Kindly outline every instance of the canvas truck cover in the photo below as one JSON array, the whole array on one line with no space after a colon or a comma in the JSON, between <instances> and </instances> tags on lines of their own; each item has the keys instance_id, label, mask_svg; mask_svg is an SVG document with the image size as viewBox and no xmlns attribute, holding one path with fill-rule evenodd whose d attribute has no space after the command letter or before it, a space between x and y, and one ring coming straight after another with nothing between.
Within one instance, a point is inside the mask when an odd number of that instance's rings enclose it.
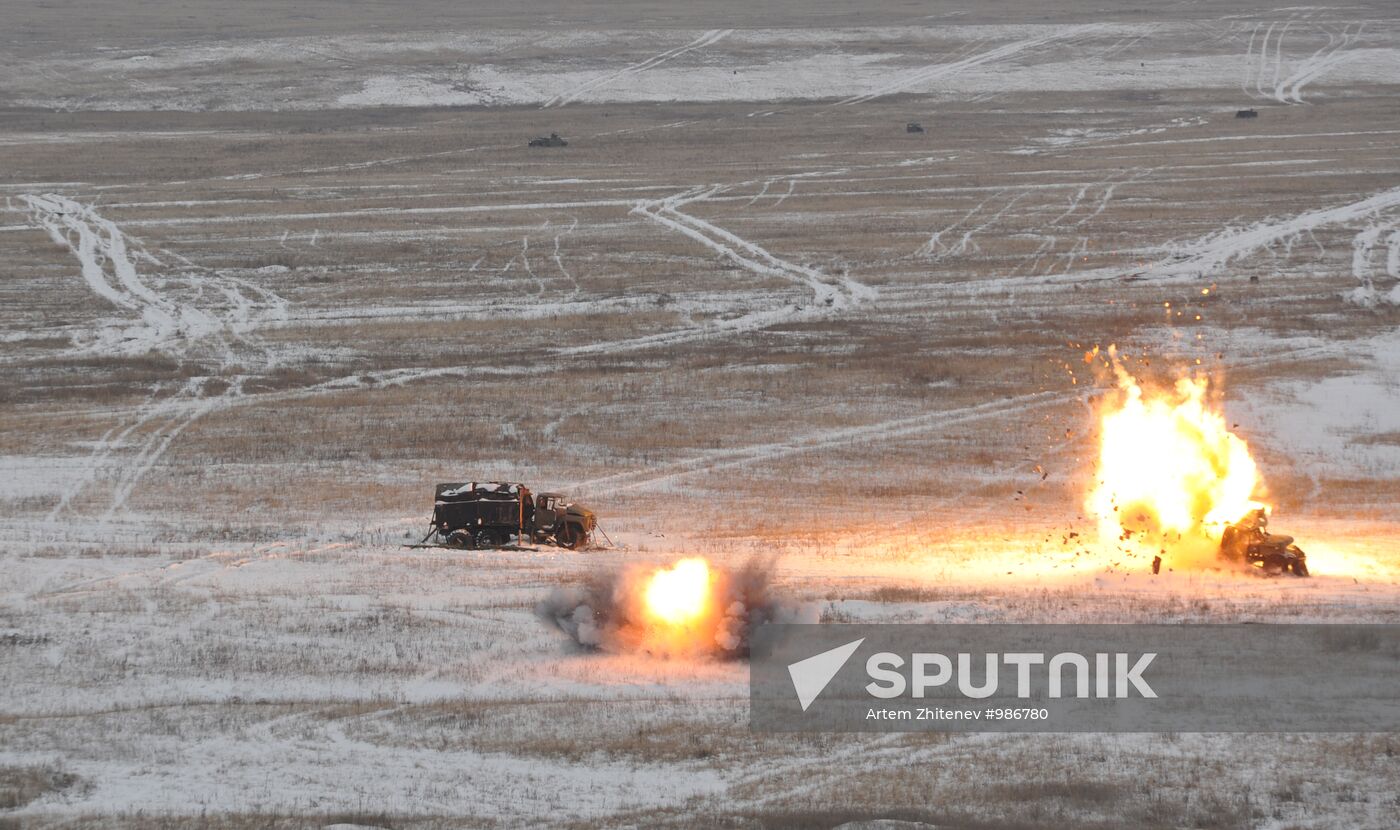
<instances>
[{"instance_id":1,"label":"canvas truck cover","mask_svg":"<svg viewBox=\"0 0 1400 830\"><path fill-rule=\"evenodd\" d=\"M437 483L433 522L434 526L449 531L464 528L491 527L517 527L522 519L522 511L531 512L524 505L533 506L528 489L518 484L491 482Z\"/></svg>"}]
</instances>

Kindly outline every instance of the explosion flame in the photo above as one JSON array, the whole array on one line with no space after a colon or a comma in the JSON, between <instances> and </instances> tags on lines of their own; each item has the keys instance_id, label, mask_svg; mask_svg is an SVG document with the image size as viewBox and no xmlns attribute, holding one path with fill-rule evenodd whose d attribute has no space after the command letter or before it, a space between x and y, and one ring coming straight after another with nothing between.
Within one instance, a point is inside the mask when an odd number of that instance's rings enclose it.
<instances>
[{"instance_id":1,"label":"explosion flame","mask_svg":"<svg viewBox=\"0 0 1400 830\"><path fill-rule=\"evenodd\" d=\"M659 570L652 575L644 590L644 599L646 611L655 621L673 626L679 626L695 623L705 614L710 597L711 579L709 566L702 558L683 559L670 569Z\"/></svg>"},{"instance_id":2,"label":"explosion flame","mask_svg":"<svg viewBox=\"0 0 1400 830\"><path fill-rule=\"evenodd\" d=\"M1100 453L1095 488L1089 495L1086 507L1097 520L1102 542L1133 543L1145 550L1171 552L1179 564L1213 557L1225 528L1262 504L1253 498L1263 484L1245 441L1230 431L1221 412L1207 401L1209 382L1204 378L1181 378L1173 389L1148 392L1117 362L1116 354L1110 349L1118 388L1102 412Z\"/></svg>"},{"instance_id":3,"label":"explosion flame","mask_svg":"<svg viewBox=\"0 0 1400 830\"><path fill-rule=\"evenodd\" d=\"M634 565L614 573L600 575L584 585L557 588L537 609L539 616L585 647L617 652L640 652L669 657L746 657L752 627L764 622L816 622L815 608L783 604L773 597L769 588L771 564L754 560L734 572L695 557L682 559L670 566Z\"/></svg>"}]
</instances>

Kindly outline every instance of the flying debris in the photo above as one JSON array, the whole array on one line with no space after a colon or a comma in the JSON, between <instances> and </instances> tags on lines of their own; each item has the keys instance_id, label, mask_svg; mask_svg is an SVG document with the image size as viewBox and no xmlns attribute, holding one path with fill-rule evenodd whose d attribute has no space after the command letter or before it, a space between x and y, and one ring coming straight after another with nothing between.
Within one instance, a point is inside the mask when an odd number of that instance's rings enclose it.
<instances>
[{"instance_id":1,"label":"flying debris","mask_svg":"<svg viewBox=\"0 0 1400 830\"><path fill-rule=\"evenodd\" d=\"M1170 564L1209 567L1216 563L1229 527L1267 507L1255 498L1264 486L1246 442L1231 430L1217 405L1208 399L1209 383L1205 377L1183 377L1169 389L1145 389L1121 364L1112 346L1109 352L1118 387L1101 405L1100 448L1094 487L1085 506L1097 518L1101 540L1130 556L1142 555L1145 560L1158 556Z\"/></svg>"}]
</instances>

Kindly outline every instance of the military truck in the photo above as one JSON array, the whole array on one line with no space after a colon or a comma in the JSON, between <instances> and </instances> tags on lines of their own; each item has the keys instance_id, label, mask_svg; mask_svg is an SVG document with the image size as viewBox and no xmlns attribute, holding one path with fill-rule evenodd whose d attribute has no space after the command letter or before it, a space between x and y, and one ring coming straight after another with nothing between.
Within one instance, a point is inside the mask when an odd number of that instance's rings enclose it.
<instances>
[{"instance_id":1,"label":"military truck","mask_svg":"<svg viewBox=\"0 0 1400 830\"><path fill-rule=\"evenodd\" d=\"M1239 521L1225 529L1221 540L1220 557L1228 561L1248 564L1270 574L1290 573L1299 577L1307 577L1309 573L1306 563L1306 554L1295 544L1294 537L1269 533L1267 512L1263 508L1252 511Z\"/></svg>"},{"instance_id":2,"label":"military truck","mask_svg":"<svg viewBox=\"0 0 1400 830\"><path fill-rule=\"evenodd\" d=\"M545 136L534 138L528 142L528 147L564 147L568 146L568 141L552 131L549 136Z\"/></svg>"},{"instance_id":3,"label":"military truck","mask_svg":"<svg viewBox=\"0 0 1400 830\"><path fill-rule=\"evenodd\" d=\"M489 548L505 546L514 538L522 542L551 543L571 549L587 546L597 525L595 514L589 508L568 501L563 495L556 493L533 494L526 485L510 482L437 483L430 531L423 542L437 535L447 546L461 548Z\"/></svg>"}]
</instances>

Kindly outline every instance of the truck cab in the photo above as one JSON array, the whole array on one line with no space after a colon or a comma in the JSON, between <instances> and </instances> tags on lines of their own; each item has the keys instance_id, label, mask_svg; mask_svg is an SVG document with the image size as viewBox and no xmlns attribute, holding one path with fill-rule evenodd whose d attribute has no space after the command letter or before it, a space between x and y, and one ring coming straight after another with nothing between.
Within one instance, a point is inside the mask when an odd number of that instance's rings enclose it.
<instances>
[{"instance_id":1,"label":"truck cab","mask_svg":"<svg viewBox=\"0 0 1400 830\"><path fill-rule=\"evenodd\" d=\"M534 505L534 523L536 538L540 540L552 535L558 544L569 549L587 545L596 524L596 518L592 511L581 505L569 502L564 495L556 492L546 492L535 495Z\"/></svg>"}]
</instances>

